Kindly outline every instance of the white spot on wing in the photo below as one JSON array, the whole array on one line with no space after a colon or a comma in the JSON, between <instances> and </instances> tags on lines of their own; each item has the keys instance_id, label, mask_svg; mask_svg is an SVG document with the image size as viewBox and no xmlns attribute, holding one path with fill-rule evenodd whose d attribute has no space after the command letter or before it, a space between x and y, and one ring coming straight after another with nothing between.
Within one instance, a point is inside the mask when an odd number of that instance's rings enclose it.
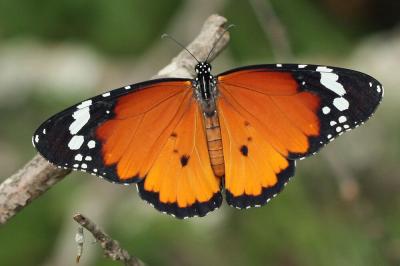
<instances>
[{"instance_id":1,"label":"white spot on wing","mask_svg":"<svg viewBox=\"0 0 400 266\"><path fill-rule=\"evenodd\" d=\"M333 104L339 111L343 111L348 109L349 107L349 103L346 99L342 97L339 97L334 99Z\"/></svg>"},{"instance_id":2,"label":"white spot on wing","mask_svg":"<svg viewBox=\"0 0 400 266\"><path fill-rule=\"evenodd\" d=\"M342 127L338 126L336 129L336 133L337 131L338 133L342 131Z\"/></svg>"},{"instance_id":3,"label":"white spot on wing","mask_svg":"<svg viewBox=\"0 0 400 266\"><path fill-rule=\"evenodd\" d=\"M316 69L316 71L321 72L331 72L334 70L332 69L331 69L325 66L318 66Z\"/></svg>"},{"instance_id":4,"label":"white spot on wing","mask_svg":"<svg viewBox=\"0 0 400 266\"><path fill-rule=\"evenodd\" d=\"M93 140L90 140L87 144L88 148L91 149L95 148L96 144L97 143Z\"/></svg>"},{"instance_id":5,"label":"white spot on wing","mask_svg":"<svg viewBox=\"0 0 400 266\"><path fill-rule=\"evenodd\" d=\"M131 86L125 86L126 91L127 90L131 89Z\"/></svg>"},{"instance_id":6,"label":"white spot on wing","mask_svg":"<svg viewBox=\"0 0 400 266\"><path fill-rule=\"evenodd\" d=\"M72 136L79 132L86 124L89 121L90 117L90 109L88 108L82 108L84 109L79 109L73 113L72 118L73 116L74 120L69 127L69 130Z\"/></svg>"},{"instance_id":7,"label":"white spot on wing","mask_svg":"<svg viewBox=\"0 0 400 266\"><path fill-rule=\"evenodd\" d=\"M282 64L276 64L277 67L282 67Z\"/></svg>"},{"instance_id":8,"label":"white spot on wing","mask_svg":"<svg viewBox=\"0 0 400 266\"><path fill-rule=\"evenodd\" d=\"M104 97L106 97L110 96L110 92L107 92L101 95Z\"/></svg>"},{"instance_id":9,"label":"white spot on wing","mask_svg":"<svg viewBox=\"0 0 400 266\"><path fill-rule=\"evenodd\" d=\"M83 163L82 165L81 163L81 168L86 169L87 168L87 164Z\"/></svg>"},{"instance_id":10,"label":"white spot on wing","mask_svg":"<svg viewBox=\"0 0 400 266\"><path fill-rule=\"evenodd\" d=\"M42 134L46 134L46 129L44 128L42 132L44 133Z\"/></svg>"},{"instance_id":11,"label":"white spot on wing","mask_svg":"<svg viewBox=\"0 0 400 266\"><path fill-rule=\"evenodd\" d=\"M301 65L298 65L298 68L303 68L307 67L307 65L303 65L305 64Z\"/></svg>"},{"instance_id":12,"label":"white spot on wing","mask_svg":"<svg viewBox=\"0 0 400 266\"><path fill-rule=\"evenodd\" d=\"M39 135L35 135L35 143L38 143L39 141Z\"/></svg>"},{"instance_id":13,"label":"white spot on wing","mask_svg":"<svg viewBox=\"0 0 400 266\"><path fill-rule=\"evenodd\" d=\"M322 112L325 114L329 114L331 110L328 106L326 106L322 108Z\"/></svg>"},{"instance_id":14,"label":"white spot on wing","mask_svg":"<svg viewBox=\"0 0 400 266\"><path fill-rule=\"evenodd\" d=\"M72 137L68 144L68 147L72 150L78 150L82 145L84 141L84 137L80 135L76 135Z\"/></svg>"},{"instance_id":15,"label":"white spot on wing","mask_svg":"<svg viewBox=\"0 0 400 266\"><path fill-rule=\"evenodd\" d=\"M334 126L338 123L335 121L330 121L330 125L333 126Z\"/></svg>"},{"instance_id":16,"label":"white spot on wing","mask_svg":"<svg viewBox=\"0 0 400 266\"><path fill-rule=\"evenodd\" d=\"M88 100L81 103L81 104L76 107L79 109L80 109L88 107L92 105L92 100Z\"/></svg>"},{"instance_id":17,"label":"white spot on wing","mask_svg":"<svg viewBox=\"0 0 400 266\"><path fill-rule=\"evenodd\" d=\"M342 85L338 81L339 77L337 74L333 73L321 72L321 81L320 79L321 84L325 86L327 88L335 93L340 96L343 96L346 92L346 91Z\"/></svg>"},{"instance_id":18,"label":"white spot on wing","mask_svg":"<svg viewBox=\"0 0 400 266\"><path fill-rule=\"evenodd\" d=\"M86 156L85 159L87 161L92 161L92 157L90 156Z\"/></svg>"},{"instance_id":19,"label":"white spot on wing","mask_svg":"<svg viewBox=\"0 0 400 266\"><path fill-rule=\"evenodd\" d=\"M340 116L338 120L340 122L338 123L343 123L347 121L347 118L344 116Z\"/></svg>"},{"instance_id":20,"label":"white spot on wing","mask_svg":"<svg viewBox=\"0 0 400 266\"><path fill-rule=\"evenodd\" d=\"M77 161L82 161L83 156L81 154L77 154L74 159Z\"/></svg>"}]
</instances>

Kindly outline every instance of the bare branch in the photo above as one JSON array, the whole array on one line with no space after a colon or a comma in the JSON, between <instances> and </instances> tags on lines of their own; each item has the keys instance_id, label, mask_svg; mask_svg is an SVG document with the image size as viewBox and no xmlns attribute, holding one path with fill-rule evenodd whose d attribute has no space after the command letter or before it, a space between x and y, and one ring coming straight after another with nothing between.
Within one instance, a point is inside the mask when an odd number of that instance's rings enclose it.
<instances>
[{"instance_id":1,"label":"bare branch","mask_svg":"<svg viewBox=\"0 0 400 266\"><path fill-rule=\"evenodd\" d=\"M79 225L78 230L75 236L75 241L77 244L77 252L76 263L79 263L81 257L83 252L84 238L84 234L83 227Z\"/></svg>"},{"instance_id":2,"label":"bare branch","mask_svg":"<svg viewBox=\"0 0 400 266\"><path fill-rule=\"evenodd\" d=\"M229 39L229 32L227 32L223 38L217 43L219 37L224 31L224 26L227 20L225 18L218 15L211 15L205 22L199 35L186 48L200 61L204 61L207 57L212 48L216 45L214 52L209 59L211 61L223 50L228 43ZM158 72L157 77L169 77L173 76L186 77L193 77L196 61L187 51L183 50L173 59L171 63Z\"/></svg>"},{"instance_id":3,"label":"bare branch","mask_svg":"<svg viewBox=\"0 0 400 266\"><path fill-rule=\"evenodd\" d=\"M60 169L47 162L45 159L38 154L20 170L0 184L0 224L4 224L31 202L69 174L71 170L66 170ZM200 60L205 59L208 53L216 42L223 31L226 19L218 15L211 15L205 22L200 33L195 39L187 48ZM153 78L160 77L192 77L194 73L194 66L196 62L186 51L182 51L178 56L174 58L170 64L165 67ZM216 45L215 52L212 59L220 52L222 51L229 41L229 33Z\"/></svg>"},{"instance_id":4,"label":"bare branch","mask_svg":"<svg viewBox=\"0 0 400 266\"><path fill-rule=\"evenodd\" d=\"M59 181L63 179L63 177L70 173L70 170L60 169L47 162L43 157L38 154L20 170L0 184L0 224L3 224L31 202L45 192Z\"/></svg>"},{"instance_id":5,"label":"bare branch","mask_svg":"<svg viewBox=\"0 0 400 266\"><path fill-rule=\"evenodd\" d=\"M83 227L87 229L91 233L101 246L103 248L105 256L115 261L119 261L123 262L126 266L142 266L145 264L137 258L129 254L129 252L122 248L117 241L114 240L110 237L101 229L94 223L89 219L81 214L78 213L74 215L73 219Z\"/></svg>"}]
</instances>

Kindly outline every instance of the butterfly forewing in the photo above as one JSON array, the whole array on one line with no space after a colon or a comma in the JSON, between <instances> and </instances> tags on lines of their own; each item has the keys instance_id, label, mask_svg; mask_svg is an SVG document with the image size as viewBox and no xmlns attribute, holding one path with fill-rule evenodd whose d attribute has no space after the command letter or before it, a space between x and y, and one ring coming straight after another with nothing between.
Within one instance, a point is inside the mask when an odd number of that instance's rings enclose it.
<instances>
[{"instance_id":1,"label":"butterfly forewing","mask_svg":"<svg viewBox=\"0 0 400 266\"><path fill-rule=\"evenodd\" d=\"M356 71L340 68L309 65L281 65L256 65L229 71L218 76L219 97L218 107L221 123L226 170L225 175L225 185L227 202L238 208L245 208L263 204L276 194L294 173L294 160L316 153L320 148L342 133L358 126L370 117L379 103L383 95L382 85L372 77Z\"/></svg>"},{"instance_id":2,"label":"butterfly forewing","mask_svg":"<svg viewBox=\"0 0 400 266\"><path fill-rule=\"evenodd\" d=\"M120 88L89 99L71 107L50 118L39 127L33 137L33 143L40 153L52 163L60 167L70 168L87 172L103 177L108 180L119 183L138 182L145 175L151 161L154 157L151 151L161 149L161 144L160 138L166 141L168 130L173 131L168 126L178 121L184 110L184 99L190 99L190 81L182 79L163 79L150 81ZM125 163L130 159L134 159L135 165ZM147 139L143 141L143 135L146 135ZM158 126L154 127L157 121Z\"/></svg>"},{"instance_id":3,"label":"butterfly forewing","mask_svg":"<svg viewBox=\"0 0 400 266\"><path fill-rule=\"evenodd\" d=\"M229 71L218 76L221 97L226 97L240 109L257 118L265 127L272 136L267 136L281 150L285 148L289 153L289 158L296 159L315 153L320 148L344 132L356 127L366 121L372 114L383 97L383 87L378 81L366 74L352 70L334 67L310 65L279 65L257 65ZM306 137L307 143L303 144ZM282 148L280 144L287 146Z\"/></svg>"}]
</instances>

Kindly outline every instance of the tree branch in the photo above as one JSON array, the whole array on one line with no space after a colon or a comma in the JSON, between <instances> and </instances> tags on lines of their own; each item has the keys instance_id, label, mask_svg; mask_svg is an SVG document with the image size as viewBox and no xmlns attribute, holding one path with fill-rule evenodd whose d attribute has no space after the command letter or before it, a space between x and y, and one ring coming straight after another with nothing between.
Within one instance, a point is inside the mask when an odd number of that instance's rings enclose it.
<instances>
[{"instance_id":1,"label":"tree branch","mask_svg":"<svg viewBox=\"0 0 400 266\"><path fill-rule=\"evenodd\" d=\"M20 170L0 184L0 224L4 224L12 217L35 199L41 195L54 185L65 177L71 170L60 169L47 162L41 155L38 154Z\"/></svg>"},{"instance_id":2,"label":"tree branch","mask_svg":"<svg viewBox=\"0 0 400 266\"><path fill-rule=\"evenodd\" d=\"M81 214L78 213L73 216L73 219L79 224L90 232L102 247L104 251L105 256L115 261L119 261L123 262L126 266L144 266L144 263L137 258L129 254L129 252L122 248L117 241L114 240L110 237L101 229L93 222L89 219ZM78 257L76 261L79 261Z\"/></svg>"},{"instance_id":3,"label":"tree branch","mask_svg":"<svg viewBox=\"0 0 400 266\"><path fill-rule=\"evenodd\" d=\"M42 157L38 154L20 170L0 184L0 224L4 224L35 199L41 195L71 172L68 170L60 169L49 163ZM217 40L224 29L224 26L227 20L223 17L218 15L211 15L205 22L200 33L188 47L187 47L198 60L204 60L213 46L216 45L215 52L210 60L214 58L222 51L229 41L229 32L216 44ZM184 50L174 58L170 64L165 67L153 78L160 77L193 77L196 60Z\"/></svg>"}]
</instances>

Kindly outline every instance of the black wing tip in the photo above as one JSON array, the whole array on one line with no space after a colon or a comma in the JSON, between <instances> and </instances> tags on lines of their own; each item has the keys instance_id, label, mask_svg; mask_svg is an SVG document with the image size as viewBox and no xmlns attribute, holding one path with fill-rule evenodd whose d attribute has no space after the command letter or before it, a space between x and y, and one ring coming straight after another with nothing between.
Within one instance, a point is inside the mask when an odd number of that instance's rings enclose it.
<instances>
[{"instance_id":1,"label":"black wing tip","mask_svg":"<svg viewBox=\"0 0 400 266\"><path fill-rule=\"evenodd\" d=\"M146 191L144 188L144 180L141 180L141 182L137 183L137 186L139 194L142 199L147 202L156 209L161 212L172 216L179 219L184 219L192 217L202 217L206 215L210 212L220 207L222 203L222 196L220 192L215 193L209 201L205 202L195 202L192 206L183 208L179 207L176 203L163 203L159 201L159 193L155 192Z\"/></svg>"},{"instance_id":2,"label":"black wing tip","mask_svg":"<svg viewBox=\"0 0 400 266\"><path fill-rule=\"evenodd\" d=\"M239 196L235 196L227 190L225 191L225 195L227 203L231 206L238 209L246 209L254 207L260 207L264 205L269 202L272 198L276 197L283 189L290 179L290 178L294 176L295 168L295 161L289 159L289 166L276 176L278 176L278 181L273 187L263 188L261 194L257 196L243 195Z\"/></svg>"}]
</instances>

